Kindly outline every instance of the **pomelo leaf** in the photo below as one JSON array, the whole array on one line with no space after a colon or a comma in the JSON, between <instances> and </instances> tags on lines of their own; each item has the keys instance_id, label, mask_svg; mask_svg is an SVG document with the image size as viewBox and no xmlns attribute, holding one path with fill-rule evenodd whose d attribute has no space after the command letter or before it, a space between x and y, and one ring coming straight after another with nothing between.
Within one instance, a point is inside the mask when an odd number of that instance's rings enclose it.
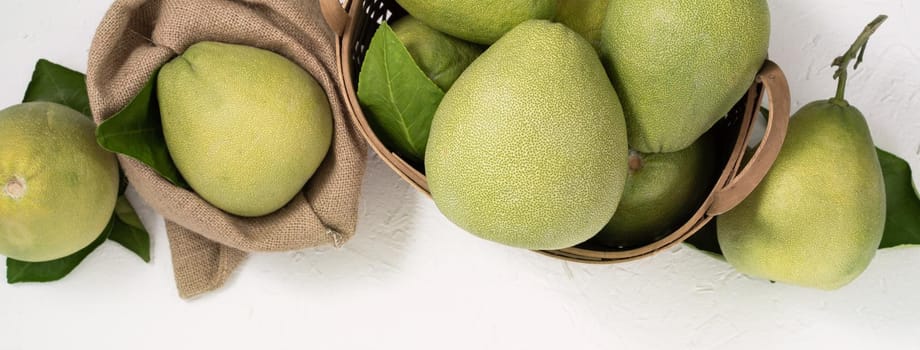
<instances>
[{"instance_id":1,"label":"pomelo leaf","mask_svg":"<svg viewBox=\"0 0 920 350\"><path fill-rule=\"evenodd\" d=\"M133 207L124 195L128 182L123 172L119 169L119 176L120 180L118 196L114 213L117 222L109 238L133 252L146 262L150 262L150 241L149 234L144 227L136 213Z\"/></svg>"},{"instance_id":2,"label":"pomelo leaf","mask_svg":"<svg viewBox=\"0 0 920 350\"><path fill-rule=\"evenodd\" d=\"M177 186L185 188L189 188L181 176L168 152L162 128L159 108L156 98L155 91L157 72L154 72L148 82L133 100L119 112L99 125L96 131L97 141L105 149L132 157L149 166L161 176Z\"/></svg>"},{"instance_id":3,"label":"pomelo leaf","mask_svg":"<svg viewBox=\"0 0 920 350\"><path fill-rule=\"evenodd\" d=\"M409 162L418 166L422 163L433 116L445 93L422 71L411 56L408 50L388 25L383 22L372 39L360 72L357 95L361 104L365 109L370 125L386 145Z\"/></svg>"},{"instance_id":4,"label":"pomelo leaf","mask_svg":"<svg viewBox=\"0 0 920 350\"><path fill-rule=\"evenodd\" d=\"M150 262L150 237L132 206L125 196L122 195L118 198L113 218L115 222L111 233L109 239L114 241L133 252L146 262Z\"/></svg>"},{"instance_id":5,"label":"pomelo leaf","mask_svg":"<svg viewBox=\"0 0 920 350\"><path fill-rule=\"evenodd\" d=\"M913 183L911 170L908 163L902 159L881 149L877 149L879 159L883 172L886 187L887 209L885 231L880 248L886 248L907 245L920 245L920 199Z\"/></svg>"},{"instance_id":6,"label":"pomelo leaf","mask_svg":"<svg viewBox=\"0 0 920 350\"><path fill-rule=\"evenodd\" d=\"M116 219L114 213L108 224L98 238L91 243L86 247L69 256L58 259L45 262L26 262L8 258L6 262L7 270L7 282L11 284L26 282L47 282L59 280L68 274L88 256L93 251L99 246L106 241L113 229Z\"/></svg>"},{"instance_id":7,"label":"pomelo leaf","mask_svg":"<svg viewBox=\"0 0 920 350\"><path fill-rule=\"evenodd\" d=\"M92 117L87 91L84 74L67 68L44 59L40 59L36 64L31 81L28 86L24 97L23 102L41 101L58 103L69 107L82 113L88 117Z\"/></svg>"},{"instance_id":8,"label":"pomelo leaf","mask_svg":"<svg viewBox=\"0 0 920 350\"><path fill-rule=\"evenodd\" d=\"M118 196L123 196L127 189L128 181L122 169L119 166L119 183Z\"/></svg>"}]
</instances>

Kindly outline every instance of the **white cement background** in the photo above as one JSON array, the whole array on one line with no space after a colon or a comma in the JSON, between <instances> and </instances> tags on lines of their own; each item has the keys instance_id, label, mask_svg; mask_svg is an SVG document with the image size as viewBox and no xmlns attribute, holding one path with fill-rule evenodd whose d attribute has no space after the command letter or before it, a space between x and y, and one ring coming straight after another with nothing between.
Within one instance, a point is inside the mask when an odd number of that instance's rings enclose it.
<instances>
[{"instance_id":1,"label":"white cement background","mask_svg":"<svg viewBox=\"0 0 920 350\"><path fill-rule=\"evenodd\" d=\"M451 225L430 202L403 182L374 156L366 176L358 236L339 251L331 248L251 257L223 290L190 302L180 300L175 292L167 243L161 218L132 196L153 236L153 263L145 264L114 243L106 243L65 280L53 284L0 285L0 349L56 349L60 348L135 349L243 348L520 349L675 348L679 349L868 348L920 348L920 248L881 251L866 272L852 284L836 292L822 292L749 279L722 263L685 246L643 261L610 266L592 266L567 263L476 239ZM834 91L830 61L847 47L866 23L881 12L892 16L870 43L864 68L852 75L847 97L867 115L876 143L920 167L920 2L897 0L806 1L772 0L773 32L770 54L788 73L794 98L793 110L812 100L830 97ZM6 0L0 3L0 107L19 103L36 60L42 57L85 72L88 48L96 26L110 2L105 0Z\"/></svg>"}]
</instances>

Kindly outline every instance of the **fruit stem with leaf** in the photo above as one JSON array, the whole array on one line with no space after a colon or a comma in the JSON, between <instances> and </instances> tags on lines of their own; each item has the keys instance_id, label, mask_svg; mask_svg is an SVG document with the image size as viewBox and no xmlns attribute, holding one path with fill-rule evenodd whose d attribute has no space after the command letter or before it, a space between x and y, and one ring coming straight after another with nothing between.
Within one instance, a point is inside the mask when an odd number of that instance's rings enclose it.
<instances>
[{"instance_id":1,"label":"fruit stem with leaf","mask_svg":"<svg viewBox=\"0 0 920 350\"><path fill-rule=\"evenodd\" d=\"M846 106L848 103L845 99L845 93L848 74L849 62L856 58L856 62L853 69L857 69L863 59L869 38L887 19L888 15L879 15L876 19L869 23L846 53L834 59L832 66L838 67L833 77L838 80L838 85L836 95L831 101L838 104Z\"/></svg>"}]
</instances>

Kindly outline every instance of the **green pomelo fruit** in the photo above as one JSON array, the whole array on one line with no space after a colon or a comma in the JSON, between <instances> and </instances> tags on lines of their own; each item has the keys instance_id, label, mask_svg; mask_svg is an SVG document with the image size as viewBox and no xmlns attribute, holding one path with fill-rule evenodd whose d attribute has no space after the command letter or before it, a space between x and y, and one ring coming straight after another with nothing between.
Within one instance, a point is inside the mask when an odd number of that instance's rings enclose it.
<instances>
[{"instance_id":1,"label":"green pomelo fruit","mask_svg":"<svg viewBox=\"0 0 920 350\"><path fill-rule=\"evenodd\" d=\"M610 1L601 36L602 58L623 103L629 134L629 143L632 148L645 153L674 152L688 147L727 113L749 88L767 56L770 28L769 10L765 0L642 1L634 0Z\"/></svg>"},{"instance_id":2,"label":"green pomelo fruit","mask_svg":"<svg viewBox=\"0 0 920 350\"><path fill-rule=\"evenodd\" d=\"M393 24L392 28L397 37L406 47L412 57L426 75L444 91L448 91L459 76L483 51L479 46L447 35L434 29L411 16L406 16Z\"/></svg>"},{"instance_id":3,"label":"green pomelo fruit","mask_svg":"<svg viewBox=\"0 0 920 350\"><path fill-rule=\"evenodd\" d=\"M601 31L605 16L607 7L610 0L558 0L558 5L555 20L567 26L581 35L593 45L598 50L600 46Z\"/></svg>"},{"instance_id":4,"label":"green pomelo fruit","mask_svg":"<svg viewBox=\"0 0 920 350\"><path fill-rule=\"evenodd\" d=\"M211 42L202 42L191 46L182 54L163 66L159 73L157 86L164 133L169 152L180 172L197 194L216 207L235 215L250 217L266 215L284 206L300 191L322 162L331 144L332 120L330 105L323 89L308 72L284 57L266 50L245 46Z\"/></svg>"},{"instance_id":5,"label":"green pomelo fruit","mask_svg":"<svg viewBox=\"0 0 920 350\"><path fill-rule=\"evenodd\" d=\"M460 227L480 237L515 247L531 249L560 249L581 243L597 233L610 219L617 207L626 179L628 150L625 137L625 124L616 93L606 76L595 52L587 41L561 24L532 20L519 25L488 49L464 72L444 98L433 120L425 161L429 186L435 202L444 215Z\"/></svg>"},{"instance_id":6,"label":"green pomelo fruit","mask_svg":"<svg viewBox=\"0 0 920 350\"><path fill-rule=\"evenodd\" d=\"M877 154L865 119L857 109L841 101L817 101L805 106L792 117L783 148L767 176L752 194L736 208L718 218L718 239L725 258L739 271L754 276L791 284L830 290L844 286L864 271L874 256L882 237L886 214L885 187Z\"/></svg>"},{"instance_id":7,"label":"green pomelo fruit","mask_svg":"<svg viewBox=\"0 0 920 350\"><path fill-rule=\"evenodd\" d=\"M697 211L711 189L718 172L717 165L718 158L715 141L710 135L706 135L686 149L677 152L644 154L632 150L628 161L630 170L625 189L616 212L611 220L592 241L614 248L632 248L650 243L664 235L669 234L682 225Z\"/></svg>"},{"instance_id":8,"label":"green pomelo fruit","mask_svg":"<svg viewBox=\"0 0 920 350\"><path fill-rule=\"evenodd\" d=\"M470 0L397 0L398 4L414 17L440 31L464 40L480 44L492 44L508 31L524 21L531 19L549 19L553 18L556 6L556 0L516 0L494 1Z\"/></svg>"},{"instance_id":9,"label":"green pomelo fruit","mask_svg":"<svg viewBox=\"0 0 920 350\"><path fill-rule=\"evenodd\" d=\"M68 256L87 246L103 232L114 210L118 194L119 174L115 156L99 147L96 142L95 125L87 116L65 106L48 102L31 102L10 107L0 111L0 212L0 253L14 259L31 262L48 261Z\"/></svg>"}]
</instances>

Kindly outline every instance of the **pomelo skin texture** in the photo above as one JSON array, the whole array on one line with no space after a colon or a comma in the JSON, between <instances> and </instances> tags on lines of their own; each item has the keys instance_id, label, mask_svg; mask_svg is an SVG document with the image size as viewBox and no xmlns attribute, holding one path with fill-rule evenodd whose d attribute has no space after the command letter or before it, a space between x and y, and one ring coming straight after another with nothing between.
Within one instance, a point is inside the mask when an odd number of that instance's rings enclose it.
<instances>
[{"instance_id":1,"label":"pomelo skin texture","mask_svg":"<svg viewBox=\"0 0 920 350\"><path fill-rule=\"evenodd\" d=\"M118 195L119 173L115 156L99 147L95 135L95 124L86 116L65 106L48 102L31 102L10 107L0 111L0 198L0 254L22 261L35 262L53 260L70 255L87 246L102 233L113 213Z\"/></svg>"},{"instance_id":2,"label":"pomelo skin texture","mask_svg":"<svg viewBox=\"0 0 920 350\"><path fill-rule=\"evenodd\" d=\"M511 246L530 249L558 249L573 246L590 238L608 222L617 207L627 176L625 125L616 93L606 76L595 52L587 41L561 24L535 20L519 25L488 49L464 72L444 98L434 117L425 160L428 182L434 201L445 216L458 226L480 237Z\"/></svg>"},{"instance_id":3,"label":"pomelo skin texture","mask_svg":"<svg viewBox=\"0 0 920 350\"><path fill-rule=\"evenodd\" d=\"M766 0L683 0L667 1L619 0L610 2L601 34L601 51L603 60L623 104L627 122L630 147L644 153L674 152L688 147L727 113L749 88L767 56L770 28L770 17Z\"/></svg>"},{"instance_id":4,"label":"pomelo skin texture","mask_svg":"<svg viewBox=\"0 0 920 350\"><path fill-rule=\"evenodd\" d=\"M791 284L829 290L840 288L854 279L866 269L879 246L884 229L886 213L885 188L879 162L866 121L858 110L842 101L818 101L805 106L792 117L783 148L767 176L752 194L736 208L720 217L717 222L719 244L728 262L744 274Z\"/></svg>"},{"instance_id":5,"label":"pomelo skin texture","mask_svg":"<svg viewBox=\"0 0 920 350\"><path fill-rule=\"evenodd\" d=\"M483 49L477 45L450 36L434 29L411 16L406 16L394 23L392 28L397 37L406 47L410 54L422 70L437 85L444 91L448 91L452 85L465 69L482 53Z\"/></svg>"},{"instance_id":6,"label":"pomelo skin texture","mask_svg":"<svg viewBox=\"0 0 920 350\"><path fill-rule=\"evenodd\" d=\"M179 171L198 195L216 207L237 216L254 217L269 214L284 206L300 191L322 162L330 146L332 134L332 119L330 106L323 88L302 68L284 57L266 50L245 46L211 42L202 42L191 46L181 55L164 65L158 76L158 94L164 134L169 151Z\"/></svg>"},{"instance_id":7,"label":"pomelo skin texture","mask_svg":"<svg viewBox=\"0 0 920 350\"><path fill-rule=\"evenodd\" d=\"M480 44L492 44L508 31L524 21L531 19L550 19L554 17L557 4L555 0L397 0L398 4L414 17L440 31L464 40Z\"/></svg>"},{"instance_id":8,"label":"pomelo skin texture","mask_svg":"<svg viewBox=\"0 0 920 350\"><path fill-rule=\"evenodd\" d=\"M610 0L558 0L558 5L555 20L580 34L596 48L600 48L600 38L607 7Z\"/></svg>"},{"instance_id":9,"label":"pomelo skin texture","mask_svg":"<svg viewBox=\"0 0 920 350\"><path fill-rule=\"evenodd\" d=\"M687 221L701 205L715 181L717 170L716 144L711 135L707 134L686 149L677 152L644 154L632 150L628 161L630 170L625 189L616 212L611 220L592 241L614 248L632 248L650 243L661 236L672 232Z\"/></svg>"}]
</instances>

